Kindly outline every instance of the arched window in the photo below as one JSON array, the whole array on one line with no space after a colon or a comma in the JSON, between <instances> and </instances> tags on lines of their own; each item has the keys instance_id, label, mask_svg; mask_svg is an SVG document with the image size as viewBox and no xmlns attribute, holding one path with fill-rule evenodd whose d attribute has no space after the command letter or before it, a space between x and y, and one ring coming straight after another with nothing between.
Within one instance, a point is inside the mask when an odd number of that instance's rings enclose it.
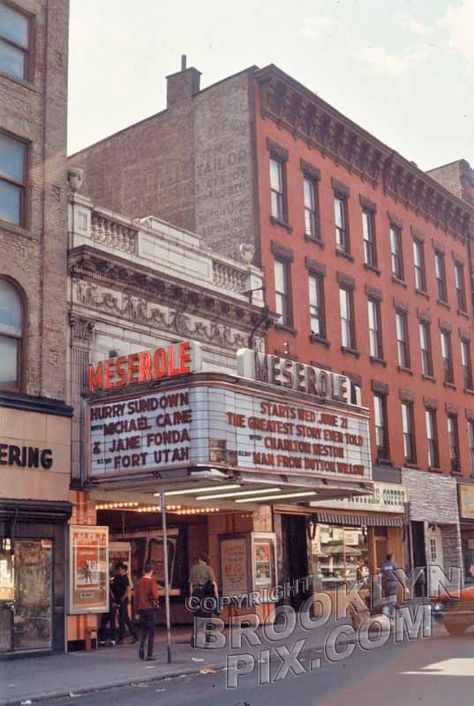
<instances>
[{"instance_id":1,"label":"arched window","mask_svg":"<svg viewBox=\"0 0 474 706\"><path fill-rule=\"evenodd\" d=\"M21 388L21 372L23 323L23 301L19 290L7 280L0 278L0 388L17 389Z\"/></svg>"}]
</instances>

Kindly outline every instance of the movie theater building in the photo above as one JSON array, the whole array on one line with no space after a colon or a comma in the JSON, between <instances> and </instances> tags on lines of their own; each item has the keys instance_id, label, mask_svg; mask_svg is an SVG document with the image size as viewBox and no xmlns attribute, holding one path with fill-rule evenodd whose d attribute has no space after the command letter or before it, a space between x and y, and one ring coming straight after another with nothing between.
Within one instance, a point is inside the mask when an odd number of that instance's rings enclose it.
<instances>
[{"instance_id":1,"label":"movie theater building","mask_svg":"<svg viewBox=\"0 0 474 706\"><path fill-rule=\"evenodd\" d=\"M154 219L130 221L96 207L76 192L70 198L70 393L76 412L73 428L73 483L76 500L71 529L68 637L71 649L86 645L97 626L97 614L105 609L106 564L121 557L130 563L132 578L139 574L145 561L152 560L159 583L164 581L162 524L157 493L166 492L167 540L173 622L191 622L183 606L189 572L200 551L208 550L223 593L232 594L272 588L282 577L282 533L275 509L292 512L302 503L309 509L309 501L372 493L367 411L350 403L348 378L247 348L249 343L261 349L261 335L272 317L258 301L261 273L250 265L218 257L206 250L196 236ZM253 305L243 293L254 289ZM306 543L306 525L301 534Z\"/></svg>"}]
</instances>

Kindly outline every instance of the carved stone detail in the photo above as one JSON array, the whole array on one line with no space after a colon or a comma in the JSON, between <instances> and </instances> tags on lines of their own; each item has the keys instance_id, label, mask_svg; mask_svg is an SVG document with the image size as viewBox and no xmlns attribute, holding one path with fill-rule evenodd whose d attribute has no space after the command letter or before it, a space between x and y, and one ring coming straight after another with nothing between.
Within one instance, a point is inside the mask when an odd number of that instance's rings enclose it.
<instances>
[{"instance_id":1,"label":"carved stone detail","mask_svg":"<svg viewBox=\"0 0 474 706\"><path fill-rule=\"evenodd\" d=\"M373 392L379 395L384 395L384 396L389 394L389 388L388 384L380 381L375 380L371 380L371 387Z\"/></svg>"},{"instance_id":2,"label":"carved stone detail","mask_svg":"<svg viewBox=\"0 0 474 706\"><path fill-rule=\"evenodd\" d=\"M383 301L383 294L382 290L379 289L372 286L366 283L365 287L365 291L368 298L374 301L380 302Z\"/></svg>"},{"instance_id":3,"label":"carved stone detail","mask_svg":"<svg viewBox=\"0 0 474 706\"><path fill-rule=\"evenodd\" d=\"M402 387L399 391L399 396L401 401L406 402L410 404L414 403L415 399L415 395L414 391L409 389L403 388Z\"/></svg>"},{"instance_id":4,"label":"carved stone detail","mask_svg":"<svg viewBox=\"0 0 474 706\"><path fill-rule=\"evenodd\" d=\"M425 408L425 409L429 410L433 410L433 411L438 409L438 401L434 398L433 398L425 396L423 398L423 404Z\"/></svg>"},{"instance_id":5,"label":"carved stone detail","mask_svg":"<svg viewBox=\"0 0 474 706\"><path fill-rule=\"evenodd\" d=\"M74 312L69 312L69 323L71 327L72 337L72 342L81 344L88 345L92 340L94 332L95 322L91 319L82 316Z\"/></svg>"}]
</instances>

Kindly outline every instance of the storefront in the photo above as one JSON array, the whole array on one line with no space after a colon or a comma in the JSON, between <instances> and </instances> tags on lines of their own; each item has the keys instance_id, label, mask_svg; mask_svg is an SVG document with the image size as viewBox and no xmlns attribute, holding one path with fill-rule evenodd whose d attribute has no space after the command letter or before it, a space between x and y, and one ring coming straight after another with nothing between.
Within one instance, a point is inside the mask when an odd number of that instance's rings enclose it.
<instances>
[{"instance_id":1,"label":"storefront","mask_svg":"<svg viewBox=\"0 0 474 706\"><path fill-rule=\"evenodd\" d=\"M83 487L89 503L95 503L95 523L108 529L115 550L129 551L132 578L140 573L146 561L152 560L156 580L163 585L164 576L163 540L158 495L163 491L166 499L168 564L174 622L190 622L183 607L190 567L202 550L208 551L222 591L236 593L269 590L280 580L278 557L280 549L273 507L309 510L311 501L371 494L372 490L367 410L347 404L348 382L344 376L245 349L238 354L238 375L203 372L190 343L185 341L164 352L152 351L133 361L134 374L125 380L121 370L130 362L111 360L91 368L87 421L88 472ZM153 372L145 380L139 373L150 365ZM306 542L306 525L302 535Z\"/></svg>"},{"instance_id":2,"label":"storefront","mask_svg":"<svg viewBox=\"0 0 474 706\"><path fill-rule=\"evenodd\" d=\"M66 530L72 507L69 500L70 452L70 417L73 411L63 404L47 400L33 400L25 398L23 405L37 410L31 411L8 406L8 400L3 407L0 434L0 471L3 497L0 501L0 653L2 657L35 652L45 653L63 651L65 646L66 542Z\"/></svg>"},{"instance_id":3,"label":"storefront","mask_svg":"<svg viewBox=\"0 0 474 706\"><path fill-rule=\"evenodd\" d=\"M466 585L474 584L474 484L458 483L459 508L462 554L463 577Z\"/></svg>"}]
</instances>

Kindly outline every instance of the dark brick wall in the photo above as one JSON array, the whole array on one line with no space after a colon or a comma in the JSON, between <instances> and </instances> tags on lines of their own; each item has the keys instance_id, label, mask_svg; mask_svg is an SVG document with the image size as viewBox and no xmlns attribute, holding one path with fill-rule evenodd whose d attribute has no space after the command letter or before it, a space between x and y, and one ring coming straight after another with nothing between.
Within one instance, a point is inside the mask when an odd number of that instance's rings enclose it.
<instances>
[{"instance_id":1,"label":"dark brick wall","mask_svg":"<svg viewBox=\"0 0 474 706\"><path fill-rule=\"evenodd\" d=\"M66 382L66 256L67 218L66 147L68 24L69 0L17 0L16 5L33 15L34 31L33 59L34 68L31 82L16 81L0 73L0 128L30 143L29 183L27 196L29 217L24 229L0 221L0 275L5 275L16 281L24 291L26 304L25 367L26 372L24 391L30 394L64 399Z\"/></svg>"}]
</instances>

